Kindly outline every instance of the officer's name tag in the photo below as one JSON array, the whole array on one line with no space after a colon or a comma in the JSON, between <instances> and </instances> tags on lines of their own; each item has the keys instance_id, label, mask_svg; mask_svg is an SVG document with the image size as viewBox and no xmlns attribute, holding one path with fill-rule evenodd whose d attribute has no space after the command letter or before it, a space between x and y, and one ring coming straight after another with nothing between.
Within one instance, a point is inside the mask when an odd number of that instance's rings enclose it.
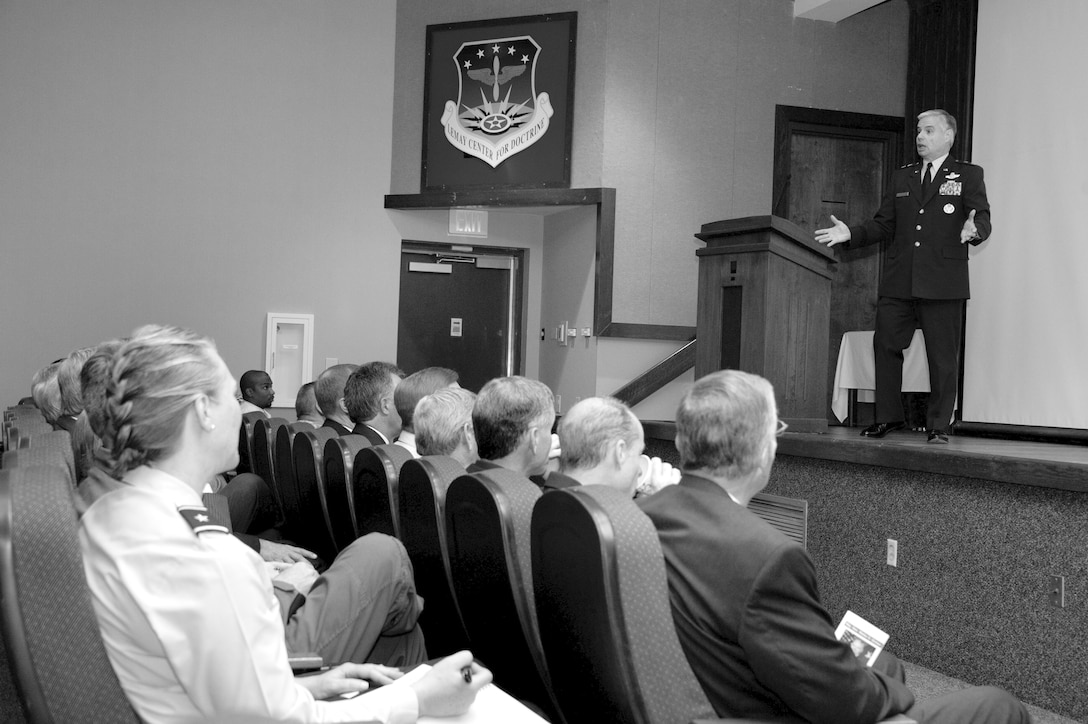
<instances>
[{"instance_id":1,"label":"officer's name tag","mask_svg":"<svg viewBox=\"0 0 1088 724\"><path fill-rule=\"evenodd\" d=\"M896 195L897 198L902 197L906 197L910 195L910 191L905 191L901 192L898 192Z\"/></svg>"},{"instance_id":2,"label":"officer's name tag","mask_svg":"<svg viewBox=\"0 0 1088 724\"><path fill-rule=\"evenodd\" d=\"M941 195L945 195L960 196L962 193L962 182L954 181L946 181L940 186L939 193Z\"/></svg>"}]
</instances>

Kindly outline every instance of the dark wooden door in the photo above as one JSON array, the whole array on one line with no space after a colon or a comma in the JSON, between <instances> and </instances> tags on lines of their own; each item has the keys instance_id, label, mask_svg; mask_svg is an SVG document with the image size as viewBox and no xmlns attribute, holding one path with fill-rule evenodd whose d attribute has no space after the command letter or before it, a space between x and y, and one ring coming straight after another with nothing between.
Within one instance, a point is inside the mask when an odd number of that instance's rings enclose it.
<instances>
[{"instance_id":1,"label":"dark wooden door","mask_svg":"<svg viewBox=\"0 0 1088 724\"><path fill-rule=\"evenodd\" d=\"M871 218L880 205L884 188L901 147L902 119L808 109L785 109L796 113L784 113L781 106L775 132L778 137L775 165L775 213L809 230L831 226L831 214L847 224L857 224ZM853 251L836 246L839 261L832 285L828 353L827 417L830 424L840 424L829 408L840 342L845 331L868 330L875 327L876 301L882 267L883 245L874 245Z\"/></svg>"},{"instance_id":2,"label":"dark wooden door","mask_svg":"<svg viewBox=\"0 0 1088 724\"><path fill-rule=\"evenodd\" d=\"M519 265L516 256L476 256L404 249L401 258L397 364L408 373L430 366L448 367L459 372L461 387L476 391L491 378L517 373L520 367L519 310ZM449 269L446 273L412 269L434 269L439 268Z\"/></svg>"}]
</instances>

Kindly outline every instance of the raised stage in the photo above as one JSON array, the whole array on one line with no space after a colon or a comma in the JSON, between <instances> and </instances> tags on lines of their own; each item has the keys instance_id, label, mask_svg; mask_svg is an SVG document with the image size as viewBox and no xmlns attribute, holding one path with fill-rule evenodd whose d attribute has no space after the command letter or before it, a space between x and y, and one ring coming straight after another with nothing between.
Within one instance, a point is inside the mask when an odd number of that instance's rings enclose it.
<instances>
[{"instance_id":1,"label":"raised stage","mask_svg":"<svg viewBox=\"0 0 1088 724\"><path fill-rule=\"evenodd\" d=\"M930 445L925 433L906 430L894 432L879 440L861 438L861 427L829 427L826 433L787 432L779 438L778 454L855 463L1080 492L1088 492L1088 445L1022 441L952 435L948 445ZM647 437L670 443L675 437L675 426L672 422L643 422ZM667 449L672 445L653 446L652 452L675 463L675 452Z\"/></svg>"},{"instance_id":2,"label":"raised stage","mask_svg":"<svg viewBox=\"0 0 1088 724\"><path fill-rule=\"evenodd\" d=\"M925 432L897 431L879 440L862 438L857 427L830 427L827 433L785 433L779 440L778 453L794 456L850 462L1019 484L1088 492L1088 446L1054 443L1018 441L952 435L948 445L928 444Z\"/></svg>"}]
</instances>

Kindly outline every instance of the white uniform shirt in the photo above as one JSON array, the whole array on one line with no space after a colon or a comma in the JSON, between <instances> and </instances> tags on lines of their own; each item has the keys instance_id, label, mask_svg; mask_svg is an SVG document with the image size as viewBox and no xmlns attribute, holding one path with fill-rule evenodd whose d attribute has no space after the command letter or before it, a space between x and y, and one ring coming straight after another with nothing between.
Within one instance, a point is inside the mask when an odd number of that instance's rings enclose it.
<instances>
[{"instance_id":1,"label":"white uniform shirt","mask_svg":"<svg viewBox=\"0 0 1088 724\"><path fill-rule=\"evenodd\" d=\"M146 722L170 724L236 716L265 721L320 722L368 721L397 724L418 719L418 700L408 686L387 686L344 701L317 701L294 678L288 662L281 615L267 572L259 556L231 535L217 532L196 533L178 511L178 505L203 505L199 494L179 479L152 468L140 467L125 476L125 486L98 499L82 518L80 536L86 573L105 647L123 688L139 716Z\"/></svg>"}]
</instances>

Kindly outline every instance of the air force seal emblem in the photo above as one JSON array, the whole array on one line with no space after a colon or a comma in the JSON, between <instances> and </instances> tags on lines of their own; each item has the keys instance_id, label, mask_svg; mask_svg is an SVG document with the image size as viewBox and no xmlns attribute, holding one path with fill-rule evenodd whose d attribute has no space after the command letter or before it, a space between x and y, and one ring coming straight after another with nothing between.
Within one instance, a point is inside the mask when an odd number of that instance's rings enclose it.
<instances>
[{"instance_id":1,"label":"air force seal emblem","mask_svg":"<svg viewBox=\"0 0 1088 724\"><path fill-rule=\"evenodd\" d=\"M553 111L547 91L537 94L535 85L536 65L542 48L530 35L476 41L462 44L453 57L458 71L458 99L446 101L441 121L448 142L465 153L478 158L495 168L507 158L531 146L547 132Z\"/></svg>"}]
</instances>

